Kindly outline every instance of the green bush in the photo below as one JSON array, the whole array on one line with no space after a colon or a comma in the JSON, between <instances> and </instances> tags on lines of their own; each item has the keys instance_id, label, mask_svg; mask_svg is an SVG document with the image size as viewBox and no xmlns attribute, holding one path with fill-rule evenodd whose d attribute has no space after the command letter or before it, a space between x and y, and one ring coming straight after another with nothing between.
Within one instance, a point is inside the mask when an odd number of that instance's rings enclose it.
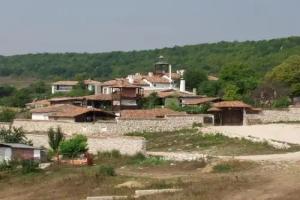
<instances>
[{"instance_id":1,"label":"green bush","mask_svg":"<svg viewBox=\"0 0 300 200\"><path fill-rule=\"evenodd\" d=\"M26 174L29 173L35 172L38 171L39 167L39 162L32 160L23 160L22 162L21 160L22 169L22 173Z\"/></svg>"},{"instance_id":2,"label":"green bush","mask_svg":"<svg viewBox=\"0 0 300 200\"><path fill-rule=\"evenodd\" d=\"M115 150L111 150L113 151L108 151L98 152L97 155L99 157L114 158L120 158L122 156L120 152L121 151Z\"/></svg>"},{"instance_id":3,"label":"green bush","mask_svg":"<svg viewBox=\"0 0 300 200\"><path fill-rule=\"evenodd\" d=\"M151 165L151 166L155 165L159 165L165 163L166 161L160 157L154 157L156 156L151 157L147 157L143 154L142 153L138 153L132 157L131 158L129 161L129 164L142 165L147 165L145 166Z\"/></svg>"},{"instance_id":4,"label":"green bush","mask_svg":"<svg viewBox=\"0 0 300 200\"><path fill-rule=\"evenodd\" d=\"M108 176L116 176L115 170L112 166L108 165L100 165L97 171L97 175Z\"/></svg>"},{"instance_id":5,"label":"green bush","mask_svg":"<svg viewBox=\"0 0 300 200\"><path fill-rule=\"evenodd\" d=\"M88 149L87 138L86 136L78 134L69 139L62 141L60 145L60 149L63 156L67 157L72 158L76 157L83 153L87 152Z\"/></svg>"},{"instance_id":6,"label":"green bush","mask_svg":"<svg viewBox=\"0 0 300 200\"><path fill-rule=\"evenodd\" d=\"M23 129L22 128L10 127L8 129L4 128L0 128L0 141L7 143L19 143L23 144L32 145L32 141L27 138Z\"/></svg>"},{"instance_id":7,"label":"green bush","mask_svg":"<svg viewBox=\"0 0 300 200\"><path fill-rule=\"evenodd\" d=\"M287 108L290 104L291 103L289 98L287 97L283 97L281 98L280 98L276 100L273 101L272 106L274 108Z\"/></svg>"},{"instance_id":8,"label":"green bush","mask_svg":"<svg viewBox=\"0 0 300 200\"><path fill-rule=\"evenodd\" d=\"M16 113L14 110L7 108L5 108L1 110L0 113L0 122L11 122L15 119Z\"/></svg>"},{"instance_id":9,"label":"green bush","mask_svg":"<svg viewBox=\"0 0 300 200\"><path fill-rule=\"evenodd\" d=\"M8 171L12 170L16 168L18 164L18 162L14 161L8 161L4 160L0 162L0 171Z\"/></svg>"}]
</instances>

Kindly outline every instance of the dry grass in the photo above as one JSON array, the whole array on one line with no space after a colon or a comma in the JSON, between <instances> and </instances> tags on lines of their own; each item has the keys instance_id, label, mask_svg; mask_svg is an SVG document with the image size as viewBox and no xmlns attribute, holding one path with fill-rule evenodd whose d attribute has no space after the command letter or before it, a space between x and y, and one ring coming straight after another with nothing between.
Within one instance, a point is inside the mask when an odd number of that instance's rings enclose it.
<instances>
[{"instance_id":1,"label":"dry grass","mask_svg":"<svg viewBox=\"0 0 300 200\"><path fill-rule=\"evenodd\" d=\"M221 134L204 134L200 132L196 129L184 129L182 130L168 132L146 133L148 132L140 133L133 133L127 134L133 136L141 136L146 138L147 142L147 150L152 151L195 151L210 155L228 155L230 156L243 155L270 154L300 151L300 145L291 145L291 148L287 149L277 149L272 146L266 142L255 142L245 139L235 138L231 138Z\"/></svg>"}]
</instances>

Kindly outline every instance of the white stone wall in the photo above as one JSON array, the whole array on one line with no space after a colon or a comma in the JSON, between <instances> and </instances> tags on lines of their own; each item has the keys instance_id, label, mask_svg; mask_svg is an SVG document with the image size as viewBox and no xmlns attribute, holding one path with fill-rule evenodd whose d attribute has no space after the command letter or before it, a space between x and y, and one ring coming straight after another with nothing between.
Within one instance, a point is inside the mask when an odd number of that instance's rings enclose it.
<instances>
[{"instance_id":1,"label":"white stone wall","mask_svg":"<svg viewBox=\"0 0 300 200\"><path fill-rule=\"evenodd\" d=\"M300 108L294 108L292 107L287 109L273 110L264 110L259 114L247 114L247 116L246 117L249 124L256 123L267 123L286 122L300 121Z\"/></svg>"},{"instance_id":2,"label":"white stone wall","mask_svg":"<svg viewBox=\"0 0 300 200\"><path fill-rule=\"evenodd\" d=\"M121 154L132 155L133 155L139 152L145 153L146 149L146 143L144 138L140 137L129 137L123 136L117 137L119 136L115 137L88 137L88 143L89 151L92 153L96 153L99 151L106 151L119 150ZM27 138L33 141L33 145L37 147L41 147L42 146L48 148L49 148L48 140L48 136L45 134L26 134ZM67 138L69 138L68 135Z\"/></svg>"},{"instance_id":3,"label":"white stone wall","mask_svg":"<svg viewBox=\"0 0 300 200\"><path fill-rule=\"evenodd\" d=\"M190 128L194 122L199 123L203 123L204 116L212 116L210 115L189 115L185 116L171 116L163 119L137 120L129 120L107 121L100 122L94 123L80 123L61 121L43 121L21 120L15 120L12 126L18 127L22 127L27 132L46 132L49 128L53 128L60 127L65 134L70 135L78 133L87 135L88 136L118 136L123 135L127 133L140 131L141 132L146 131L150 132L161 131L170 131L178 129L186 128Z\"/></svg>"}]
</instances>

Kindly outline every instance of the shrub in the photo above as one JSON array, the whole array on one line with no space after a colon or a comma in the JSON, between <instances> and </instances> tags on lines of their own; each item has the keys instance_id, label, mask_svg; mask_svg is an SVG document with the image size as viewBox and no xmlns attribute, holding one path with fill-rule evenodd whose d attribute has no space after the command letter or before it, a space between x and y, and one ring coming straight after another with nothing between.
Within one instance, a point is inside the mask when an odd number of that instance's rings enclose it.
<instances>
[{"instance_id":1,"label":"shrub","mask_svg":"<svg viewBox=\"0 0 300 200\"><path fill-rule=\"evenodd\" d=\"M115 170L112 166L108 165L100 165L97 172L97 175L108 176L114 176L116 175Z\"/></svg>"},{"instance_id":2,"label":"shrub","mask_svg":"<svg viewBox=\"0 0 300 200\"><path fill-rule=\"evenodd\" d=\"M53 155L56 154L58 160L59 156L58 157L59 153L59 147L61 143L64 139L64 135L61 130L60 127L57 127L57 129L50 128L48 131L48 141L49 145L51 148L53 152Z\"/></svg>"},{"instance_id":3,"label":"shrub","mask_svg":"<svg viewBox=\"0 0 300 200\"><path fill-rule=\"evenodd\" d=\"M274 108L285 108L289 106L291 102L290 101L288 97L283 97L281 98L280 98L276 100L273 101L272 106Z\"/></svg>"},{"instance_id":4,"label":"shrub","mask_svg":"<svg viewBox=\"0 0 300 200\"><path fill-rule=\"evenodd\" d=\"M73 136L73 137L62 142L61 141L60 147L61 153L66 157L73 158L78 156L83 153L87 152L88 149L87 138L86 136L78 134L78 135Z\"/></svg>"},{"instance_id":5,"label":"shrub","mask_svg":"<svg viewBox=\"0 0 300 200\"><path fill-rule=\"evenodd\" d=\"M193 128L199 127L203 127L203 124L201 123L193 122L192 127Z\"/></svg>"},{"instance_id":6,"label":"shrub","mask_svg":"<svg viewBox=\"0 0 300 200\"><path fill-rule=\"evenodd\" d=\"M18 143L32 145L32 141L27 139L27 138L23 129L22 128L10 127L8 129L4 128L1 128L0 131L0 141L2 141L6 143Z\"/></svg>"},{"instance_id":7,"label":"shrub","mask_svg":"<svg viewBox=\"0 0 300 200\"><path fill-rule=\"evenodd\" d=\"M14 110L6 108L4 108L4 110L3 108L1 112L0 110L0 122L12 122L14 119L16 115L16 112Z\"/></svg>"},{"instance_id":8,"label":"shrub","mask_svg":"<svg viewBox=\"0 0 300 200\"><path fill-rule=\"evenodd\" d=\"M39 165L40 164L36 161L32 160L23 160L22 162L21 160L22 169L22 173L27 174L25 173L30 173L38 171Z\"/></svg>"},{"instance_id":9,"label":"shrub","mask_svg":"<svg viewBox=\"0 0 300 200\"><path fill-rule=\"evenodd\" d=\"M4 160L0 162L0 171L7 171L14 170L17 166L19 163L16 161L8 161Z\"/></svg>"},{"instance_id":10,"label":"shrub","mask_svg":"<svg viewBox=\"0 0 300 200\"><path fill-rule=\"evenodd\" d=\"M129 161L129 164L144 165L159 165L165 163L165 160L160 157L147 157L143 154L142 153L138 153L132 157L131 158Z\"/></svg>"}]
</instances>

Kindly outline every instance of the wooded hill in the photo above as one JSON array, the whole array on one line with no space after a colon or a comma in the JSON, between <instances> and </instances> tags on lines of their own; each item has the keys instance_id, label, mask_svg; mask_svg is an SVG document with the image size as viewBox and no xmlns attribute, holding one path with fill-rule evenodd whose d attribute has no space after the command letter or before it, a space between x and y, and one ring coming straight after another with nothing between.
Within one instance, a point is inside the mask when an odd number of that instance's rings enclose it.
<instances>
[{"instance_id":1,"label":"wooded hill","mask_svg":"<svg viewBox=\"0 0 300 200\"><path fill-rule=\"evenodd\" d=\"M77 75L88 78L103 80L115 77L125 76L128 74L138 72L146 72L153 69L153 64L159 55L164 55L173 66L174 69L185 68L185 69L196 68L202 69L211 74L218 75L220 69L225 66L239 64L247 65L263 76L267 71L280 64L291 55L300 54L300 37L291 37L287 38L257 41L233 42L221 42L209 44L189 45L181 47L177 46L169 48L150 50L123 52L97 53L93 54L87 53L64 53L50 54L50 53L9 56L0 56L0 76L21 76L32 77L45 80L62 79L72 79Z\"/></svg>"}]
</instances>

